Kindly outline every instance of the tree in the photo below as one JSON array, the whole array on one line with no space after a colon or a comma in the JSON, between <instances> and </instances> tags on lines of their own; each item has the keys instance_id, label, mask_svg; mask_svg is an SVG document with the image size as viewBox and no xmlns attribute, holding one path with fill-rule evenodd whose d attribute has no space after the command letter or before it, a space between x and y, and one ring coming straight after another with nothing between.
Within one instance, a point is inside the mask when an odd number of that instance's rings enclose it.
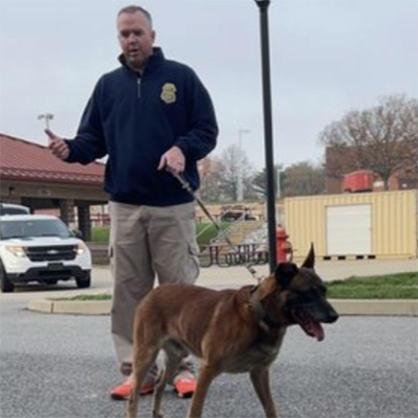
<instances>
[{"instance_id":1,"label":"tree","mask_svg":"<svg viewBox=\"0 0 418 418\"><path fill-rule=\"evenodd\" d=\"M206 202L215 202L220 200L221 190L221 164L217 158L208 156L199 162L200 186L199 193L201 198Z\"/></svg>"},{"instance_id":2,"label":"tree","mask_svg":"<svg viewBox=\"0 0 418 418\"><path fill-rule=\"evenodd\" d=\"M253 190L265 200L267 193L267 171L265 167L264 169L256 174L253 178L252 182ZM274 165L274 186L275 196L279 196L283 189L284 175L282 165ZM279 184L277 183L277 179L279 179Z\"/></svg>"},{"instance_id":3,"label":"tree","mask_svg":"<svg viewBox=\"0 0 418 418\"><path fill-rule=\"evenodd\" d=\"M322 165L316 166L308 161L304 161L293 164L284 169L282 165L275 165L274 170L275 175L274 182L275 196L285 197L323 194L325 187L325 171ZM253 179L253 188L265 198L266 194L266 168L262 171L256 174ZM279 180L280 189L277 188L277 180Z\"/></svg>"},{"instance_id":4,"label":"tree","mask_svg":"<svg viewBox=\"0 0 418 418\"><path fill-rule=\"evenodd\" d=\"M225 149L219 157L207 157L199 162L199 171L201 180L201 184L199 192L203 200L208 202L221 201L238 201L238 177L242 175L244 198L250 197L251 191L251 182L254 171L244 151L234 144Z\"/></svg>"},{"instance_id":5,"label":"tree","mask_svg":"<svg viewBox=\"0 0 418 418\"><path fill-rule=\"evenodd\" d=\"M238 145L234 144L226 148L221 154L220 158L218 159L219 167L220 186L223 197L227 200L236 201L238 200L238 188L239 176L242 176L243 190L244 199L247 197L251 188L251 181L253 176L254 170L244 150L240 149Z\"/></svg>"},{"instance_id":6,"label":"tree","mask_svg":"<svg viewBox=\"0 0 418 418\"><path fill-rule=\"evenodd\" d=\"M332 155L332 159L327 157L327 172L330 177L340 178L348 172L360 169L370 169L381 178L387 191L390 177L401 170L408 170L413 173L418 173L418 101L414 99L408 99L403 95L381 98L378 106L367 109L350 111L339 121L331 123L320 134L320 142L327 147L327 154Z\"/></svg>"},{"instance_id":7,"label":"tree","mask_svg":"<svg viewBox=\"0 0 418 418\"><path fill-rule=\"evenodd\" d=\"M325 189L325 168L321 165L317 166L308 161L302 161L294 164L285 169L283 175L284 179L282 187L283 193L286 197L297 196L306 196L323 194Z\"/></svg>"}]
</instances>

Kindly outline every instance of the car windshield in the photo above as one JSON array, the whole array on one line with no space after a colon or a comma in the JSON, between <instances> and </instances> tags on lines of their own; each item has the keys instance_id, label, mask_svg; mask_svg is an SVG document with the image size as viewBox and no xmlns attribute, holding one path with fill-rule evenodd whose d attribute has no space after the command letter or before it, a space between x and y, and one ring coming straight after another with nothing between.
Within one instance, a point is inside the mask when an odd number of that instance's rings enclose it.
<instances>
[{"instance_id":1,"label":"car windshield","mask_svg":"<svg viewBox=\"0 0 418 418\"><path fill-rule=\"evenodd\" d=\"M64 238L70 237L71 234L66 225L58 219L41 219L39 220L12 220L2 221L0 224L0 235L1 239L32 237L54 236Z\"/></svg>"},{"instance_id":2,"label":"car windshield","mask_svg":"<svg viewBox=\"0 0 418 418\"><path fill-rule=\"evenodd\" d=\"M24 214L28 214L29 212L23 208L15 207L8 207L0 206L0 215L9 215Z\"/></svg>"}]
</instances>

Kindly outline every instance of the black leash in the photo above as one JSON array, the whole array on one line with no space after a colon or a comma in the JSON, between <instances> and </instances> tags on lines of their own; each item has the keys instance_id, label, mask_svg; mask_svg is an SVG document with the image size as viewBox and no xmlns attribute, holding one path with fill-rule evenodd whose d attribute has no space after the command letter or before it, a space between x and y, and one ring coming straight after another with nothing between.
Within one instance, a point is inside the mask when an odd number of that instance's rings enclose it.
<instances>
[{"instance_id":1,"label":"black leash","mask_svg":"<svg viewBox=\"0 0 418 418\"><path fill-rule=\"evenodd\" d=\"M254 279L256 279L259 284L262 280L263 276L258 276L256 270L248 263L246 261L242 255L237 249L227 235L221 228L209 212L202 201L193 190L188 182L182 174L178 173L171 169L167 167L167 171L171 173L181 184L184 189L193 197L205 214L208 217L219 233L223 234L227 243L233 250L234 254L238 255L239 259L243 263Z\"/></svg>"}]
</instances>

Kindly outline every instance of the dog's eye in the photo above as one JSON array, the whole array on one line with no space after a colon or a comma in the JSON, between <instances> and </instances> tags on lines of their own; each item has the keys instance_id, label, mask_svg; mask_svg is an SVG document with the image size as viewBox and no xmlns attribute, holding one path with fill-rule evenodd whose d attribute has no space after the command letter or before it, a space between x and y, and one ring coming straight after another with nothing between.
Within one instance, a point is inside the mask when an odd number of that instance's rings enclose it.
<instances>
[{"instance_id":1,"label":"dog's eye","mask_svg":"<svg viewBox=\"0 0 418 418\"><path fill-rule=\"evenodd\" d=\"M319 286L311 290L313 296L316 297L325 297L327 292L327 288L324 286Z\"/></svg>"},{"instance_id":2,"label":"dog's eye","mask_svg":"<svg viewBox=\"0 0 418 418\"><path fill-rule=\"evenodd\" d=\"M311 290L304 292L298 292L296 296L292 299L292 302L296 304L307 304L311 303L315 301L319 298L323 298L325 295L327 290L325 286L318 286L316 287L311 289Z\"/></svg>"},{"instance_id":3,"label":"dog's eye","mask_svg":"<svg viewBox=\"0 0 418 418\"><path fill-rule=\"evenodd\" d=\"M296 293L292 299L292 303L296 304L294 305L304 304L312 302L315 298L315 293L314 291L310 291L308 292L298 292L297 295Z\"/></svg>"}]
</instances>

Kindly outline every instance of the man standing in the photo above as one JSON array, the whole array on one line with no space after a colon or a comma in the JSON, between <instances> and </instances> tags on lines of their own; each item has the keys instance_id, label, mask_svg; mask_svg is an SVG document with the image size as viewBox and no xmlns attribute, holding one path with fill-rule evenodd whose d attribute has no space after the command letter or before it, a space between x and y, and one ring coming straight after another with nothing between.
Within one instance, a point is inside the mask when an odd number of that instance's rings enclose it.
<instances>
[{"instance_id":1,"label":"man standing","mask_svg":"<svg viewBox=\"0 0 418 418\"><path fill-rule=\"evenodd\" d=\"M120 67L100 78L86 107L76 137L72 140L62 139L49 130L45 131L49 138L49 147L54 155L65 161L86 164L107 155L104 189L110 195L109 210L111 223L109 248L112 274L114 279L113 305L111 313L112 335L121 372L128 377L124 383L114 388L110 395L114 399L126 399L132 389L131 373L132 369L133 317L138 303L154 286L156 275L159 283L178 282L194 283L199 273L198 250L195 235L195 213L193 199L168 170L183 174L195 190L199 185L197 163L215 147L218 130L214 110L209 94L193 70L185 65L165 58L161 49L154 46L155 34L150 13L139 6L128 6L119 11L117 18L118 38L121 46ZM185 361L174 378L173 385L179 396L187 397L194 393L196 384L189 361ZM141 393L152 393L157 372L154 366L141 389Z\"/></svg>"}]
</instances>

